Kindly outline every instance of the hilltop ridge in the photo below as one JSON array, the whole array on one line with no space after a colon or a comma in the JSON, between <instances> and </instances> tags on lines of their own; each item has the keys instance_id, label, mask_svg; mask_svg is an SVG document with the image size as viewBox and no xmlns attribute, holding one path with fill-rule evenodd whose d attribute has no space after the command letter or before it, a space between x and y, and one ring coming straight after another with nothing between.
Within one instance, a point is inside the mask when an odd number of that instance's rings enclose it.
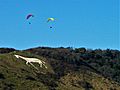
<instances>
[{"instance_id":1,"label":"hilltop ridge","mask_svg":"<svg viewBox=\"0 0 120 90\"><path fill-rule=\"evenodd\" d=\"M17 50L13 49L5 48L0 49L1 52L0 57L0 89L3 90L34 90L74 90L72 89L79 90L120 90L120 85L119 81L116 81L120 79L119 74L119 69L118 65L120 65L119 60L120 51L116 50L109 50L111 49L105 50L88 50L84 48L79 48L75 49L69 48L60 48L40 47L36 47L38 48L34 48L23 50ZM13 54L18 54L27 57L31 57L38 58L46 62L46 67L47 65L48 69L42 68L40 68L38 64L34 63L34 65L40 70L37 70L31 66L26 64L24 60L15 58ZM110 68L102 68L106 66ZM114 59L117 62L113 62ZM105 70L105 69L109 69L109 71ZM118 71L116 72L112 71L114 70ZM101 69L104 70L104 71L101 71Z\"/></svg>"}]
</instances>

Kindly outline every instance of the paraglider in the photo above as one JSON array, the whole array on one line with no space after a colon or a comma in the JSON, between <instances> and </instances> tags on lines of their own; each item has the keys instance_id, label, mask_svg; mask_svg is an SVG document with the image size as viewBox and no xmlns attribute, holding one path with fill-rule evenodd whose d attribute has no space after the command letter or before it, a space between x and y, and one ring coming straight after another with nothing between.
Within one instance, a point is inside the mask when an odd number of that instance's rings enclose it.
<instances>
[{"instance_id":1,"label":"paraglider","mask_svg":"<svg viewBox=\"0 0 120 90\"><path fill-rule=\"evenodd\" d=\"M26 19L29 19L30 17L34 17L34 15L30 14L28 15L27 15Z\"/></svg>"},{"instance_id":2,"label":"paraglider","mask_svg":"<svg viewBox=\"0 0 120 90\"><path fill-rule=\"evenodd\" d=\"M49 27L49 28L53 28L53 22L56 20L54 18L50 17L51 18L47 18L46 22L48 23ZM33 14L28 14L26 17L27 22L28 20L28 24L31 24L31 19L35 16Z\"/></svg>"},{"instance_id":3,"label":"paraglider","mask_svg":"<svg viewBox=\"0 0 120 90\"><path fill-rule=\"evenodd\" d=\"M48 22L56 20L53 18L48 18L47 21Z\"/></svg>"},{"instance_id":4,"label":"paraglider","mask_svg":"<svg viewBox=\"0 0 120 90\"><path fill-rule=\"evenodd\" d=\"M48 17L47 22L51 22L55 20L54 18L49 18ZM52 28L52 26L49 27Z\"/></svg>"},{"instance_id":5,"label":"paraglider","mask_svg":"<svg viewBox=\"0 0 120 90\"><path fill-rule=\"evenodd\" d=\"M49 27L52 28L52 26Z\"/></svg>"},{"instance_id":6,"label":"paraglider","mask_svg":"<svg viewBox=\"0 0 120 90\"><path fill-rule=\"evenodd\" d=\"M34 17L34 15L32 14L28 14L26 18L28 20L32 17ZM28 23L31 24L31 22Z\"/></svg>"}]
</instances>

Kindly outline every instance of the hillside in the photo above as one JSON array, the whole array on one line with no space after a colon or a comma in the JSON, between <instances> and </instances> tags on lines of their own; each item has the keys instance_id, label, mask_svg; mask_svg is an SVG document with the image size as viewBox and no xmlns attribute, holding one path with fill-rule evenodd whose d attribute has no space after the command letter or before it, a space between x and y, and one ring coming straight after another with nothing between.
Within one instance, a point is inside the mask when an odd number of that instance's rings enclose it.
<instances>
[{"instance_id":1,"label":"hillside","mask_svg":"<svg viewBox=\"0 0 120 90\"><path fill-rule=\"evenodd\" d=\"M41 47L43 48L38 47L40 48L34 48L26 50L21 51L13 49L7 49L2 48L0 56L0 90L120 90L120 87L119 82L118 82L113 78L109 77L109 76L104 74L93 65L89 62L91 61L84 61L84 59L80 57L79 56L80 53L84 53L84 54L88 51L84 51L84 49L83 49L78 52L70 48L49 48ZM26 62L22 59L17 59L14 55L16 54L27 57L32 57L40 59L43 61L45 61L45 66L46 64L47 68L42 67L44 68L39 67L39 65L35 63L33 64L39 69L35 69L33 66L29 65L26 65ZM75 60L78 59L79 59L79 61ZM5 53L4 51L5 49Z\"/></svg>"},{"instance_id":2,"label":"hillside","mask_svg":"<svg viewBox=\"0 0 120 90\"><path fill-rule=\"evenodd\" d=\"M120 83L120 51L117 50L107 49L106 50L96 49L95 50L83 48L76 48L74 49L70 47L66 48L61 47L59 48L42 47L38 47L36 48L32 48L25 51L28 51L37 55L39 55L45 57L52 58L75 65L79 66L82 65L86 65L95 70L105 77L109 78L119 83Z\"/></svg>"}]
</instances>

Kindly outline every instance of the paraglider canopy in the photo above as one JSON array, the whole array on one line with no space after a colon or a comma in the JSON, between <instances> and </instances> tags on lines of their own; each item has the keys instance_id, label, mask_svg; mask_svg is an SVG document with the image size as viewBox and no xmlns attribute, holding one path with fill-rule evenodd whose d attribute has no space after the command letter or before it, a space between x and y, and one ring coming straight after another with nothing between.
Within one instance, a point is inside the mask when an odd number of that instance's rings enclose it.
<instances>
[{"instance_id":1,"label":"paraglider canopy","mask_svg":"<svg viewBox=\"0 0 120 90\"><path fill-rule=\"evenodd\" d=\"M32 17L34 17L34 15L32 14L28 14L26 18L29 22L30 25L31 23L29 19Z\"/></svg>"},{"instance_id":2,"label":"paraglider canopy","mask_svg":"<svg viewBox=\"0 0 120 90\"><path fill-rule=\"evenodd\" d=\"M54 21L56 19L52 18L48 18L47 21L48 22ZM51 23L50 28L52 28L52 24Z\"/></svg>"},{"instance_id":3,"label":"paraglider canopy","mask_svg":"<svg viewBox=\"0 0 120 90\"><path fill-rule=\"evenodd\" d=\"M29 19L30 17L34 17L34 15L30 14L28 15L27 15L26 19Z\"/></svg>"},{"instance_id":4,"label":"paraglider canopy","mask_svg":"<svg viewBox=\"0 0 120 90\"><path fill-rule=\"evenodd\" d=\"M50 21L54 21L56 19L52 18L48 18L47 21L48 23Z\"/></svg>"}]
</instances>

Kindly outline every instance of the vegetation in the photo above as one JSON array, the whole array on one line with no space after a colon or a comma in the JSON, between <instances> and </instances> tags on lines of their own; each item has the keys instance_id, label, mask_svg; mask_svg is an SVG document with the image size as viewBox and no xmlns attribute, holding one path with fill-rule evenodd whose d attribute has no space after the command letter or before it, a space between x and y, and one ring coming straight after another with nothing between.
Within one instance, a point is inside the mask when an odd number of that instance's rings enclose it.
<instances>
[{"instance_id":1,"label":"vegetation","mask_svg":"<svg viewBox=\"0 0 120 90\"><path fill-rule=\"evenodd\" d=\"M82 48L78 48L74 49L70 47L66 48L61 47L59 48L39 47L37 48L33 48L21 51L13 49L13 50L4 48L0 49L1 52L0 57L0 90L120 90L120 62L120 51L116 50L109 50L111 49L104 50L98 49L94 50ZM15 58L13 54L17 54L28 57L35 57L45 61L48 68L47 69L43 68L40 68L38 64L33 63L40 70L37 70L31 66L30 65L26 65L24 60Z\"/></svg>"},{"instance_id":2,"label":"vegetation","mask_svg":"<svg viewBox=\"0 0 120 90\"><path fill-rule=\"evenodd\" d=\"M78 48L74 49L70 47L66 48L61 47L59 48L55 48L43 47L40 47L36 48L26 50L32 53L36 53L35 54L50 58L53 58L59 60L65 61L71 64L76 64L74 65L80 66L82 64L86 64L86 63L88 64L99 72L104 76L112 79L113 80L114 80L120 83L120 51L116 50L106 49L107 50L95 49L96 50L82 48Z\"/></svg>"}]
</instances>

